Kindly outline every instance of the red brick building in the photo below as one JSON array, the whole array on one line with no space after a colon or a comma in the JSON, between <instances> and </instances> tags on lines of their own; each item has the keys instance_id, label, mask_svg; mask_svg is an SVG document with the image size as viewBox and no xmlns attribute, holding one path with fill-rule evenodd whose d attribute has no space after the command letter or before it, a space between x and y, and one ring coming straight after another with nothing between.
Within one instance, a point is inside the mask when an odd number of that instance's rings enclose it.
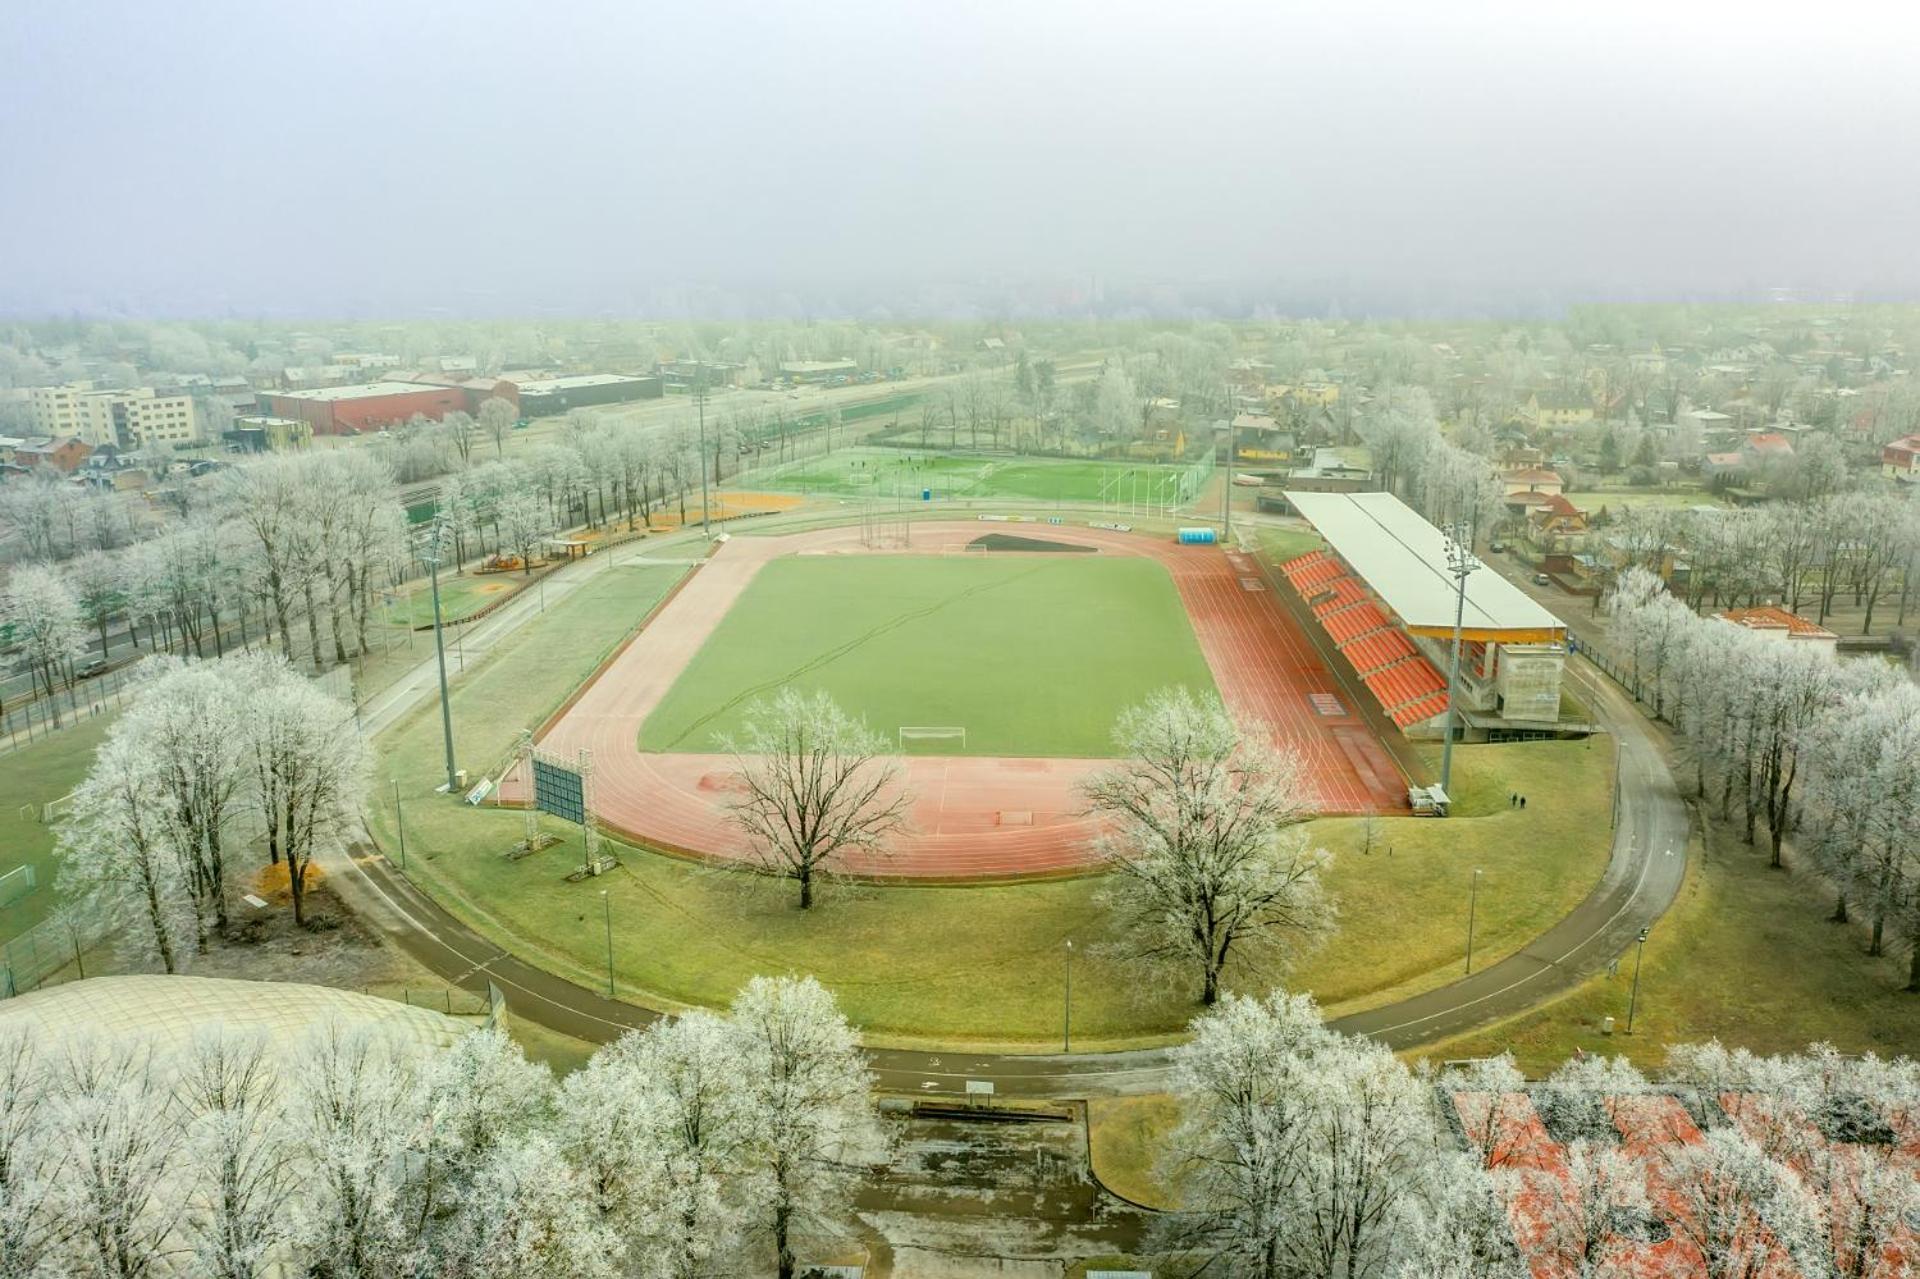
<instances>
[{"instance_id":1,"label":"red brick building","mask_svg":"<svg viewBox=\"0 0 1920 1279\"><path fill-rule=\"evenodd\" d=\"M324 388L306 391L261 394L266 416L296 419L310 423L316 434L340 435L374 431L407 422L417 414L437 421L453 410L469 411L468 394L462 387L409 382L388 381L369 384Z\"/></svg>"},{"instance_id":2,"label":"red brick building","mask_svg":"<svg viewBox=\"0 0 1920 1279\"><path fill-rule=\"evenodd\" d=\"M24 469L45 465L69 475L75 472L93 451L92 447L76 437L42 438L25 439L13 449L13 463Z\"/></svg>"}]
</instances>

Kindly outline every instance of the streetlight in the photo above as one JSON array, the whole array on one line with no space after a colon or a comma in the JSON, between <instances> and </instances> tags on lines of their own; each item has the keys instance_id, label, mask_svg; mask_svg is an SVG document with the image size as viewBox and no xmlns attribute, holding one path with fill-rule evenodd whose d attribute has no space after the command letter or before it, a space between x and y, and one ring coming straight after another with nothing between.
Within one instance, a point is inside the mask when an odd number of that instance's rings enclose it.
<instances>
[{"instance_id":1,"label":"streetlight","mask_svg":"<svg viewBox=\"0 0 1920 1279\"><path fill-rule=\"evenodd\" d=\"M406 866L406 861L404 827L404 818L397 778L390 779L392 787L396 811L396 818L398 829L398 847L400 866L403 871Z\"/></svg>"},{"instance_id":2,"label":"streetlight","mask_svg":"<svg viewBox=\"0 0 1920 1279\"><path fill-rule=\"evenodd\" d=\"M1637 938L1636 959L1630 995L1629 1012L1625 1029L1627 1034L1632 1034L1637 998L1637 992L1640 974L1641 960L1649 930L1644 926L1639 932Z\"/></svg>"},{"instance_id":3,"label":"streetlight","mask_svg":"<svg viewBox=\"0 0 1920 1279\"><path fill-rule=\"evenodd\" d=\"M607 964L608 972L608 996L610 1000L615 997L615 985L611 927L610 900L607 890L601 890L605 928Z\"/></svg>"},{"instance_id":4,"label":"streetlight","mask_svg":"<svg viewBox=\"0 0 1920 1279\"><path fill-rule=\"evenodd\" d=\"M1455 524L1447 539L1446 552L1448 569L1456 582L1456 615L1454 624L1448 688L1449 695L1444 729L1440 789L1450 795L1451 758L1458 712L1458 685L1461 656L1465 587L1468 576L1483 565L1472 555L1470 530L1464 522Z\"/></svg>"},{"instance_id":5,"label":"streetlight","mask_svg":"<svg viewBox=\"0 0 1920 1279\"><path fill-rule=\"evenodd\" d=\"M1067 939L1065 943L1065 997L1063 1023L1063 1052L1071 1052L1071 963L1073 951L1073 940Z\"/></svg>"},{"instance_id":6,"label":"streetlight","mask_svg":"<svg viewBox=\"0 0 1920 1279\"><path fill-rule=\"evenodd\" d=\"M696 372L694 395L698 412L700 455L700 473L702 497L702 524L703 534L710 534L709 517L710 512L706 471L706 438L704 428L704 409L707 397L707 387L705 362L701 361Z\"/></svg>"},{"instance_id":7,"label":"streetlight","mask_svg":"<svg viewBox=\"0 0 1920 1279\"><path fill-rule=\"evenodd\" d=\"M1466 953L1466 974L1471 975L1475 925L1477 906L1477 888L1482 872L1481 868L1475 868L1470 883L1470 906Z\"/></svg>"},{"instance_id":8,"label":"streetlight","mask_svg":"<svg viewBox=\"0 0 1920 1279\"><path fill-rule=\"evenodd\" d=\"M444 550L445 520L442 514L436 516L422 558L429 566L434 620L434 632L440 691L447 779L446 788L449 796L458 794L443 635L443 622L437 572Z\"/></svg>"}]
</instances>

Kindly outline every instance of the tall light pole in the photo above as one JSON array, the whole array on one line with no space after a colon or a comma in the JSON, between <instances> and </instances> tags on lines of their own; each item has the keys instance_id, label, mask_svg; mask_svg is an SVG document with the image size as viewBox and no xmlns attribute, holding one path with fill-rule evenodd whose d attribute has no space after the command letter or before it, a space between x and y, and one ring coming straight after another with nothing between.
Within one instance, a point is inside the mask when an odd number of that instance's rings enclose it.
<instances>
[{"instance_id":1,"label":"tall light pole","mask_svg":"<svg viewBox=\"0 0 1920 1279\"><path fill-rule=\"evenodd\" d=\"M1072 939L1065 941L1065 996L1063 1022L1063 1052L1071 1052L1071 962L1074 948Z\"/></svg>"},{"instance_id":2,"label":"tall light pole","mask_svg":"<svg viewBox=\"0 0 1920 1279\"><path fill-rule=\"evenodd\" d=\"M1226 470L1224 478L1222 508L1223 531L1222 542L1231 542L1231 503L1235 445L1234 407L1232 392L1228 392L1226 407L1228 429L1227 436Z\"/></svg>"},{"instance_id":3,"label":"tall light pole","mask_svg":"<svg viewBox=\"0 0 1920 1279\"><path fill-rule=\"evenodd\" d=\"M605 931L608 978L608 999L615 998L615 984L610 911L610 900L607 890L601 890Z\"/></svg>"},{"instance_id":4,"label":"tall light pole","mask_svg":"<svg viewBox=\"0 0 1920 1279\"><path fill-rule=\"evenodd\" d=\"M1451 759L1459 712L1458 702L1459 674L1461 658L1465 587L1468 576L1482 566L1472 553L1470 527L1462 522L1455 524L1447 540L1446 553L1449 572L1456 580L1456 614L1454 623L1448 689L1449 694L1443 741L1440 787L1451 799L1450 782Z\"/></svg>"},{"instance_id":5,"label":"tall light pole","mask_svg":"<svg viewBox=\"0 0 1920 1279\"><path fill-rule=\"evenodd\" d=\"M1481 868L1475 868L1470 883L1470 901L1469 924L1467 937L1465 973L1471 975L1475 924L1477 909L1477 888L1482 872Z\"/></svg>"},{"instance_id":6,"label":"tall light pole","mask_svg":"<svg viewBox=\"0 0 1920 1279\"><path fill-rule=\"evenodd\" d=\"M429 567L434 619L434 633L440 692L447 777L446 788L449 796L458 794L443 635L443 622L437 572L444 551L445 521L443 515L436 515L423 557Z\"/></svg>"},{"instance_id":7,"label":"tall light pole","mask_svg":"<svg viewBox=\"0 0 1920 1279\"><path fill-rule=\"evenodd\" d=\"M398 847L400 866L403 871L406 866L405 840L404 827L404 817L397 777L391 780L396 812L396 818L398 833Z\"/></svg>"},{"instance_id":8,"label":"tall light pole","mask_svg":"<svg viewBox=\"0 0 1920 1279\"><path fill-rule=\"evenodd\" d=\"M698 415L698 426L700 457L700 472L702 499L702 524L703 534L710 534L710 509L708 495L707 474L706 439L704 428L704 408L707 396L706 372L705 363L700 361L696 370L694 394Z\"/></svg>"},{"instance_id":9,"label":"tall light pole","mask_svg":"<svg viewBox=\"0 0 1920 1279\"><path fill-rule=\"evenodd\" d=\"M1630 995L1629 1012L1625 1029L1628 1034L1632 1033L1637 1002L1637 993L1640 975L1641 961L1649 930L1644 927L1639 932L1637 937L1636 958Z\"/></svg>"}]
</instances>

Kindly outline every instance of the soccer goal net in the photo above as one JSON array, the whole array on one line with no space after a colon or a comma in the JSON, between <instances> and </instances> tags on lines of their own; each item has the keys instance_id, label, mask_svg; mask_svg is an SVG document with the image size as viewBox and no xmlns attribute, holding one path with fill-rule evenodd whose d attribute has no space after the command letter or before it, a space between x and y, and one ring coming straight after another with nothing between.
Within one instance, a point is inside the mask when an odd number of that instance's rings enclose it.
<instances>
[{"instance_id":1,"label":"soccer goal net","mask_svg":"<svg viewBox=\"0 0 1920 1279\"><path fill-rule=\"evenodd\" d=\"M963 751L966 747L966 729L962 726L901 726L898 730L899 749L904 753L914 748L915 744L926 743L955 744Z\"/></svg>"},{"instance_id":2,"label":"soccer goal net","mask_svg":"<svg viewBox=\"0 0 1920 1279\"><path fill-rule=\"evenodd\" d=\"M37 872L32 864L24 864L0 875L0 907L9 906L26 896L37 887Z\"/></svg>"},{"instance_id":3,"label":"soccer goal net","mask_svg":"<svg viewBox=\"0 0 1920 1279\"><path fill-rule=\"evenodd\" d=\"M72 809L76 793L71 792L66 795L42 805L40 809L40 819L43 824L50 824L69 813Z\"/></svg>"}]
</instances>

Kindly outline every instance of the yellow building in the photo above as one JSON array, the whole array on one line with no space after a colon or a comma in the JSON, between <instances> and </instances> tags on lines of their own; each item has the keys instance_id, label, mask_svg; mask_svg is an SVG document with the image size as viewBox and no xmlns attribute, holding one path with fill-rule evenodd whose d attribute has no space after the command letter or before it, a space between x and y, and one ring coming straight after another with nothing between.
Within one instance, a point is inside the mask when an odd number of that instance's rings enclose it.
<instances>
[{"instance_id":1,"label":"yellow building","mask_svg":"<svg viewBox=\"0 0 1920 1279\"><path fill-rule=\"evenodd\" d=\"M94 447L136 448L151 441L179 444L198 441L200 432L196 407L188 395L158 395L151 387L111 390L95 389L92 383L83 381L60 386L32 388L31 404L36 430L51 436L75 436Z\"/></svg>"}]
</instances>

